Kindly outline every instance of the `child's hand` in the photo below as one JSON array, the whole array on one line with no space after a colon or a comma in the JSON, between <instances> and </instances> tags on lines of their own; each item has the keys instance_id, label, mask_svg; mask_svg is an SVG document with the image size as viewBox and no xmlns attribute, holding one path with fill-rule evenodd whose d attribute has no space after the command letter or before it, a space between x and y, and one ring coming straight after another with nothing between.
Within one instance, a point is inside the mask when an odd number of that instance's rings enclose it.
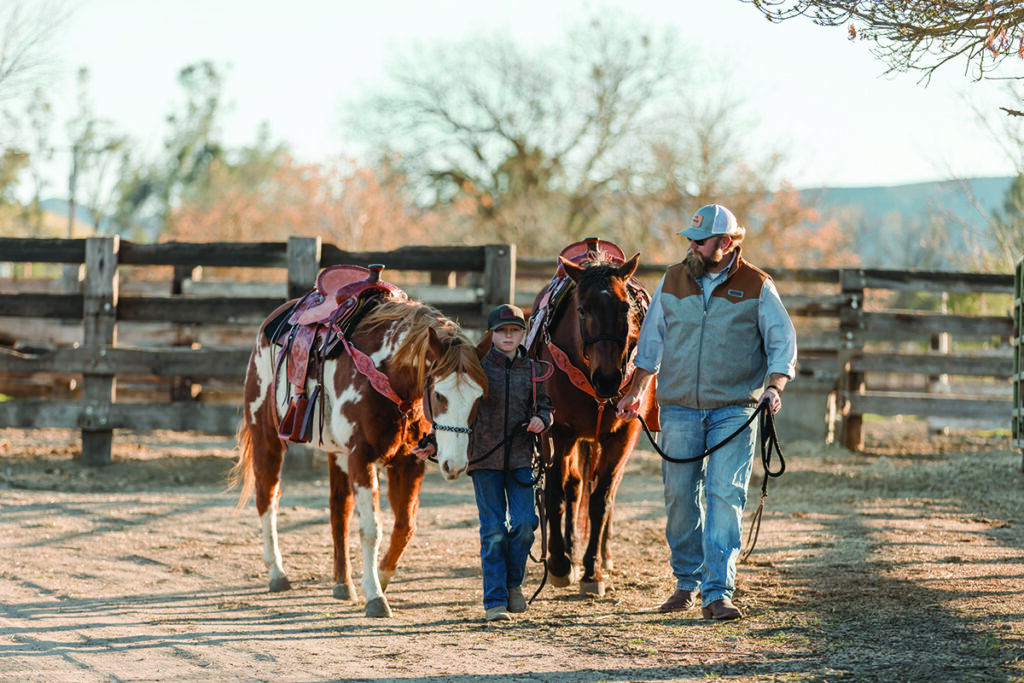
<instances>
[{"instance_id":1,"label":"child's hand","mask_svg":"<svg viewBox=\"0 0 1024 683\"><path fill-rule=\"evenodd\" d=\"M432 440L422 439L417 446L412 449L412 453L422 460L426 461L427 460L436 453L436 443Z\"/></svg>"},{"instance_id":2,"label":"child's hand","mask_svg":"<svg viewBox=\"0 0 1024 683\"><path fill-rule=\"evenodd\" d=\"M527 431L534 433L539 433L543 431L545 427L543 420L536 416L533 416L527 426Z\"/></svg>"}]
</instances>

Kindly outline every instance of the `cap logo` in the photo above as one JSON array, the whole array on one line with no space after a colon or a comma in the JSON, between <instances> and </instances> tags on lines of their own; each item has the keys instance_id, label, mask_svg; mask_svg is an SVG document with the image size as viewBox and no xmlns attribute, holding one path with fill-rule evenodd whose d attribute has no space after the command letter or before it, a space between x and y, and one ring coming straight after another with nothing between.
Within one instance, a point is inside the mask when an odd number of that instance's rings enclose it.
<instances>
[{"instance_id":1,"label":"cap logo","mask_svg":"<svg viewBox=\"0 0 1024 683\"><path fill-rule=\"evenodd\" d=\"M702 224L703 220L703 216L698 213L694 214L691 223L692 226L699 228Z\"/></svg>"},{"instance_id":2,"label":"cap logo","mask_svg":"<svg viewBox=\"0 0 1024 683\"><path fill-rule=\"evenodd\" d=\"M516 314L510 309L506 308L499 311L499 317L502 319L517 319Z\"/></svg>"}]
</instances>

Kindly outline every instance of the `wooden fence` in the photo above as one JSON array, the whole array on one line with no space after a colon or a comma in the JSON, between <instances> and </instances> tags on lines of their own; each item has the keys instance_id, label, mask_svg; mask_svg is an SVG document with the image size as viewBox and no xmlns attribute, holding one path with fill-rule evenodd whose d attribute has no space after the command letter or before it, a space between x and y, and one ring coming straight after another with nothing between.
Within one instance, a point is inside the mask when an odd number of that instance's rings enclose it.
<instances>
[{"instance_id":1,"label":"wooden fence","mask_svg":"<svg viewBox=\"0 0 1024 683\"><path fill-rule=\"evenodd\" d=\"M787 420L806 418L812 426L804 432L816 435L815 421L822 425L826 442L838 441L851 451L862 449L864 415L928 417L938 428L952 422L1008 430L1011 425L1015 327L1010 304L1014 289L1014 275L1001 274L869 269L802 269L768 268L798 329L798 379L787 387ZM551 275L553 266L549 260L520 259L517 266L517 288L520 305L529 306L540 282ZM999 313L954 314L942 311L947 297L969 294L975 307L985 304ZM642 263L637 274L653 289L666 266ZM939 310L914 310L893 307L901 297ZM793 398L803 395L799 415L793 415Z\"/></svg>"},{"instance_id":2,"label":"wooden fence","mask_svg":"<svg viewBox=\"0 0 1024 683\"><path fill-rule=\"evenodd\" d=\"M101 465L110 462L113 429L233 433L239 417L238 394L257 327L270 312L288 298L301 295L312 287L320 268L341 263L386 265L385 278L398 273L460 272L470 274L460 296L448 296L440 308L467 326L478 326L486 310L515 296L515 246L506 245L426 248L410 247L388 252L347 252L316 239L294 238L285 243L134 244L111 236L78 240L0 239L0 262L68 264L84 264L85 276L78 293L0 291L0 334L19 345L0 355L0 377L24 382L35 398L0 402L0 427L57 427L82 429L82 462ZM206 296L188 295L182 282L197 268L205 267L287 269L287 284L277 296L221 296L216 288ZM176 275L162 296L120 296L119 273L129 266L172 266ZM160 401L118 401L118 383L136 380L167 387ZM47 393L31 382L38 377L58 377L61 390ZM234 388L220 395L229 401L217 400L218 392L196 391L206 383ZM420 292L452 289L427 285L409 293L428 301ZM215 347L203 342L208 327L217 331L210 336L221 341ZM7 381L0 393L18 395ZM138 345L125 345L125 336ZM35 325L18 325L26 319Z\"/></svg>"},{"instance_id":3,"label":"wooden fence","mask_svg":"<svg viewBox=\"0 0 1024 683\"><path fill-rule=\"evenodd\" d=\"M471 247L409 247L389 252L347 252L314 239L292 239L285 243L137 244L108 237L79 240L0 239L0 263L85 264L85 277L78 291L23 291L14 282L0 280L0 334L21 344L0 354L0 393L24 398L0 403L0 427L62 427L82 430L82 461L99 465L109 461L113 429L232 432L238 420L238 396L255 330L266 315L282 301L308 291L320 268L339 263L386 264L385 276L467 326L479 328L488 308L512 299L526 308L554 271L554 259L516 259L514 244ZM929 417L933 420L972 418L1009 430L1014 411L1009 380L1014 374L1014 321L1010 310L969 315L894 308L895 297L914 295L927 303L966 293L1010 301L1014 292L1013 275L861 269L769 269L799 330L799 377L787 388L787 413L818 420L823 434L854 450L862 448L864 415ZM196 268L260 268L287 273L287 282L265 285L277 294L255 296L253 284L204 283ZM144 290L119 286L119 274L131 268L150 269L154 266L173 267L173 276ZM665 265L642 264L637 274L653 289Z\"/></svg>"}]
</instances>

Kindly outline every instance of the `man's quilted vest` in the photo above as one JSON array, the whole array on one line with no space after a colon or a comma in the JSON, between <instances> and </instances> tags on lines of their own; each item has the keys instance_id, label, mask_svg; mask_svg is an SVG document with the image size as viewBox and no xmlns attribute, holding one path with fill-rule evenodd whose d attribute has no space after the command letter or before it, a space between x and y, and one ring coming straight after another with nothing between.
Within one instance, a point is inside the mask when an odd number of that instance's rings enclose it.
<instances>
[{"instance_id":1,"label":"man's quilted vest","mask_svg":"<svg viewBox=\"0 0 1024 683\"><path fill-rule=\"evenodd\" d=\"M764 342L758 326L759 297L768 274L743 260L738 251L727 277L718 283L711 295L706 310L701 287L680 262L666 271L661 298L666 327L662 362L658 376L658 401L662 404L674 404L696 409L713 409L733 404L754 405L760 393L767 370Z\"/></svg>"}]
</instances>

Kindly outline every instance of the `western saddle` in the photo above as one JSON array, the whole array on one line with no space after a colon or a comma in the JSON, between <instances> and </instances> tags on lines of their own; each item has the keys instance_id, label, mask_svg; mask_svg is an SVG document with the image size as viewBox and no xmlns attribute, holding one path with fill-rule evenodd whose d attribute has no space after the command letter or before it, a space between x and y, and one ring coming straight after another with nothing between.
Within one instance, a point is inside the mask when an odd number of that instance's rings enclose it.
<instances>
[{"instance_id":1,"label":"western saddle","mask_svg":"<svg viewBox=\"0 0 1024 683\"><path fill-rule=\"evenodd\" d=\"M284 416L280 419L278 433L285 441L300 443L310 442L315 406L322 389L324 361L340 354L339 345L350 353L356 352L345 339L361 318L381 299L407 300L405 292L396 286L379 278L384 265L372 264L367 268L351 265L337 265L326 268L318 275L315 288L298 300L296 304L266 328L270 341L283 347L276 360L274 390L283 363L289 386L289 402ZM310 376L317 380L311 395L306 390Z\"/></svg>"}]
</instances>

